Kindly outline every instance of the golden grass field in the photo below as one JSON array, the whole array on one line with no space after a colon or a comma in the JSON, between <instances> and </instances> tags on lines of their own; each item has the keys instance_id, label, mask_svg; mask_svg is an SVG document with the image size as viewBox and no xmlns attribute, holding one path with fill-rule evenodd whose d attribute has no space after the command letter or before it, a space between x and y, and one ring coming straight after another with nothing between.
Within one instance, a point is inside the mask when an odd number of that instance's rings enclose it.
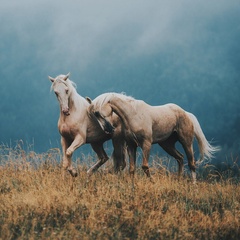
<instances>
[{"instance_id":1,"label":"golden grass field","mask_svg":"<svg viewBox=\"0 0 240 240\"><path fill-rule=\"evenodd\" d=\"M116 175L100 170L92 176L89 182L86 181L86 165L82 165L77 161L79 176L73 180L69 173L63 176L59 161L61 157L60 150L52 149L43 154L37 154L31 151L27 153L20 148L10 149L2 145L0 153L0 239L144 239L240 239L240 181L239 169L233 170L233 166L222 172L206 167L199 175L198 183L193 186L187 174L181 182L176 179L176 174L170 172L162 166L161 159L156 158L156 163L152 168L154 184L145 177L140 168L136 172L134 184L132 182L127 171ZM93 161L89 156L85 160Z\"/></svg>"}]
</instances>

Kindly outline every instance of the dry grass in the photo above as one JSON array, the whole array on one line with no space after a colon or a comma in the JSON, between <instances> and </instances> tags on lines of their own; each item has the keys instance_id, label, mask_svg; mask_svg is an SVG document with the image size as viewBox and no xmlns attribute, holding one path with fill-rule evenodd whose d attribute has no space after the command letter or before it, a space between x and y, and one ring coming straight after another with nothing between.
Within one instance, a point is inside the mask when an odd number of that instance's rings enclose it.
<instances>
[{"instance_id":1,"label":"dry grass","mask_svg":"<svg viewBox=\"0 0 240 240\"><path fill-rule=\"evenodd\" d=\"M60 153L57 149L50 150L47 154L38 155L33 152L25 153L21 148L9 149L2 147L0 158L1 165L0 170L0 239L239 239L240 233L240 187L237 178L219 178L220 173L216 174L217 171L209 171L204 178L199 181L197 185L193 185L186 176L181 182L176 180L174 174L167 174L163 167L153 169L155 182L151 183L142 173L141 169L136 173L134 185L131 181L127 172L116 175L105 174L102 170L95 174L87 184L86 179L86 166L78 166L80 174L74 181L67 173L64 180L59 163Z\"/></svg>"}]
</instances>

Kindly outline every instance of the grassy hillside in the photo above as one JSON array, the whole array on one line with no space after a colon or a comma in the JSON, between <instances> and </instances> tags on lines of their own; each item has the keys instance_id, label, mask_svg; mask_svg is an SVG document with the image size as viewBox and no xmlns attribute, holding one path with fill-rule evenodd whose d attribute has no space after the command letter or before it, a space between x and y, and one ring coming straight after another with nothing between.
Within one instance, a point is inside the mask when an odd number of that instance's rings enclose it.
<instances>
[{"instance_id":1,"label":"grassy hillside","mask_svg":"<svg viewBox=\"0 0 240 240\"><path fill-rule=\"evenodd\" d=\"M215 169L210 170L207 168L198 174L200 179L196 185L192 184L188 176L179 182L174 173L170 173L162 167L160 158L156 162L152 170L155 183L150 182L143 174L140 168L136 172L134 185L131 181L127 171L117 175L107 174L102 170L92 176L89 182L86 181L86 166L78 165L79 176L73 180L69 174L63 174L59 163L60 153L58 149L53 149L44 154L26 153L19 147L13 150L2 147L0 158L1 163L0 172L0 239L238 239L240 235L240 201L239 170L235 168L233 172L230 167L224 172L220 172Z\"/></svg>"}]
</instances>

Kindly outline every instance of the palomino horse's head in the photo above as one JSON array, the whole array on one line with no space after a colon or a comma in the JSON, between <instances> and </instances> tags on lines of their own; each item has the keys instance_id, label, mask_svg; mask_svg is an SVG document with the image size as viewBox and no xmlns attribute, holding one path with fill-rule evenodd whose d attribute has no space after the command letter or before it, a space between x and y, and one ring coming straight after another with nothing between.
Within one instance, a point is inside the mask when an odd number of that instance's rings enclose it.
<instances>
[{"instance_id":1,"label":"palomino horse's head","mask_svg":"<svg viewBox=\"0 0 240 240\"><path fill-rule=\"evenodd\" d=\"M101 127L105 133L110 134L111 134L114 132L113 119L113 110L111 106L110 101L102 101L101 104L98 104L99 102L94 101L98 99L96 98L90 106L89 108L90 112L94 114L94 115L98 121ZM96 102L97 104L93 104Z\"/></svg>"},{"instance_id":2,"label":"palomino horse's head","mask_svg":"<svg viewBox=\"0 0 240 240\"><path fill-rule=\"evenodd\" d=\"M55 93L58 99L61 109L62 113L67 116L70 115L69 108L69 99L71 92L70 86L67 80L69 79L70 73L66 74L68 75L60 75L55 78L53 78L49 76L49 80L52 82L52 86L51 88Z\"/></svg>"}]
</instances>

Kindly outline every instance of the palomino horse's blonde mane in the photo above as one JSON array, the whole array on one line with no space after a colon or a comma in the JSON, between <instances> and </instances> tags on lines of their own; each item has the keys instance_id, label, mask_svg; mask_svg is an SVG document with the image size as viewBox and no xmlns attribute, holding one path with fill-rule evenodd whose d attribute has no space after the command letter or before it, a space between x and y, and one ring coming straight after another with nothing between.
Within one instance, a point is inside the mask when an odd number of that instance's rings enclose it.
<instances>
[{"instance_id":1,"label":"palomino horse's blonde mane","mask_svg":"<svg viewBox=\"0 0 240 240\"><path fill-rule=\"evenodd\" d=\"M101 95L94 99L95 106L97 106L100 110L102 106L107 103L111 101L112 99L117 97L118 98L127 102L131 103L131 106L134 101L132 100L137 100L133 98L133 97L125 95L125 93L118 93L113 92L109 93L106 93Z\"/></svg>"}]
</instances>

